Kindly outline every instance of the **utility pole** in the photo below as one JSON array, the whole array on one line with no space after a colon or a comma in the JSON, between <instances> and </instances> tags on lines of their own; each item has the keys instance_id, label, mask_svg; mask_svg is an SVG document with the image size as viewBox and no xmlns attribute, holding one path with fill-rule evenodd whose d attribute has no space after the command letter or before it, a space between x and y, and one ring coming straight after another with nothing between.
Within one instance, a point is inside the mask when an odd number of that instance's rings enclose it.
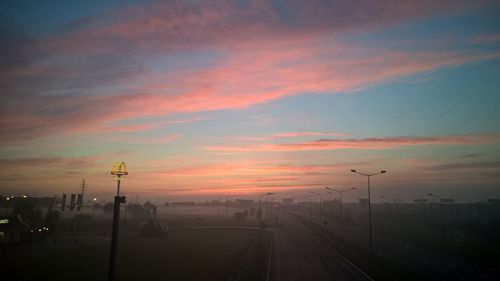
<instances>
[{"instance_id":1,"label":"utility pole","mask_svg":"<svg viewBox=\"0 0 500 281\"><path fill-rule=\"evenodd\" d=\"M82 208L83 207L84 197L84 193L86 186L85 178L84 180L83 178L81 185L81 200L80 204Z\"/></svg>"}]
</instances>

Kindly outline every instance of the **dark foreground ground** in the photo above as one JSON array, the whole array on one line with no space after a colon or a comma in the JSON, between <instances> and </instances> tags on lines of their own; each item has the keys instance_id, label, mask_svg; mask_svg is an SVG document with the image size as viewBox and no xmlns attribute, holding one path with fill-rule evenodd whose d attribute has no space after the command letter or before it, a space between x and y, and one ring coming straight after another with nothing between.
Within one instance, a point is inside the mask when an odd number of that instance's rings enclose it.
<instances>
[{"instance_id":1,"label":"dark foreground ground","mask_svg":"<svg viewBox=\"0 0 500 281\"><path fill-rule=\"evenodd\" d=\"M166 238L143 238L133 235L120 238L119 244L116 280L234 280L261 280L265 272L263 260L267 251L260 250L268 247L259 241L264 241L261 231L238 229L200 229L185 229L171 230ZM1 262L3 270L1 280L69 280L76 281L107 280L109 249L109 240L94 236L86 241L82 236L78 246L71 245L72 240L60 237L58 244L67 243L56 250L43 250L43 244L33 248L32 257L27 257L27 248L9 249L2 249ZM15 256L5 254L9 251L23 252Z\"/></svg>"},{"instance_id":2,"label":"dark foreground ground","mask_svg":"<svg viewBox=\"0 0 500 281\"><path fill-rule=\"evenodd\" d=\"M286 213L280 213L280 225L275 231L273 237L273 250L271 264L271 280L279 281L314 280L320 281L325 280L353 280L351 281L373 280L372 277L359 268L338 252L326 241L294 216Z\"/></svg>"},{"instance_id":3,"label":"dark foreground ground","mask_svg":"<svg viewBox=\"0 0 500 281\"><path fill-rule=\"evenodd\" d=\"M412 266L405 266L404 261L398 262L380 255L381 249L377 247L375 258L370 257L366 247L338 237L332 229L320 225L317 219L309 219L298 213L282 210L272 215L267 230L258 229L255 217L244 223L237 223L222 216L207 215L204 209L202 213L176 213L169 209L169 214L162 214L159 221L168 226L168 236L161 238L145 238L138 235L140 223L130 218L122 220L117 255L116 280L212 280L245 281L346 280L407 280L411 281L428 280L500 280L493 274L480 269L469 272L470 264L457 268L452 266L462 264L456 262L450 263L449 258L438 261L428 259L423 255L413 255ZM69 220L62 222L55 235L49 237L46 241L34 243L31 249L27 244L0 248L1 280L89 280L107 280L110 242L110 216L102 215L73 228ZM394 244L383 244L387 250L401 246ZM450 266L443 266L443 261Z\"/></svg>"}]
</instances>

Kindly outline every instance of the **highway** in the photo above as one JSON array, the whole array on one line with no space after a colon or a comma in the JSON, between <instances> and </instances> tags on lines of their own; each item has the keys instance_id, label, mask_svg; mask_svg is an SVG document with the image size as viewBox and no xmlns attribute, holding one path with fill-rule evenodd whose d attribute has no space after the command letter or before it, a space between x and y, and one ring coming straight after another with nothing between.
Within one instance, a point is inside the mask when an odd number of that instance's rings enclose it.
<instances>
[{"instance_id":1,"label":"highway","mask_svg":"<svg viewBox=\"0 0 500 281\"><path fill-rule=\"evenodd\" d=\"M280 223L273 233L273 240L270 267L269 281L278 281L311 280L317 281L328 280L347 280L351 281L362 280L373 280L357 268L338 253L326 242L302 223L289 214L283 213L279 214Z\"/></svg>"}]
</instances>

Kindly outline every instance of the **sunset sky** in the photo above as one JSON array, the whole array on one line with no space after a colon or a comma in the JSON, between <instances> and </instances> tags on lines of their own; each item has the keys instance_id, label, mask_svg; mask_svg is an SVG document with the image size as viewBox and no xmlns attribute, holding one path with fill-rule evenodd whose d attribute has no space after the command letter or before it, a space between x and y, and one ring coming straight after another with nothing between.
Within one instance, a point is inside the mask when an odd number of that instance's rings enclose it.
<instances>
[{"instance_id":1,"label":"sunset sky","mask_svg":"<svg viewBox=\"0 0 500 281\"><path fill-rule=\"evenodd\" d=\"M349 172L353 168L367 173L387 170L386 174L372 178L374 196L407 200L424 197L429 192L467 202L500 196L500 1L406 1L392 0L370 1L84 1L20 1L0 1L0 194L25 194L44 196L78 191L80 180L87 179L89 193L98 197L112 196L116 184L110 174L114 161L126 161L129 173L122 185L123 194L160 200L212 199L228 195L234 198L254 198L264 192L276 192L278 197L287 197L328 186L341 188L356 186L357 190L346 196L347 201L366 196L366 178Z\"/></svg>"}]
</instances>

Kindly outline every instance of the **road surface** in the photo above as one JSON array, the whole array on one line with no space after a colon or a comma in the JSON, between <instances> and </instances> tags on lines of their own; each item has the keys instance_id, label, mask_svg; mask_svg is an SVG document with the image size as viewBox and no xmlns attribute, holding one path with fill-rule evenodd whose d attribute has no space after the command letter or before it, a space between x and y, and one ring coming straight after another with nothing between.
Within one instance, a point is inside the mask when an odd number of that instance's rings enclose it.
<instances>
[{"instance_id":1,"label":"road surface","mask_svg":"<svg viewBox=\"0 0 500 281\"><path fill-rule=\"evenodd\" d=\"M372 280L339 254L326 242L302 223L292 216L285 213L279 213L280 225L273 233L273 240L270 265L270 270L269 279L272 281L283 281L306 280L320 281L325 280L347 280L352 281L363 280Z\"/></svg>"}]
</instances>

